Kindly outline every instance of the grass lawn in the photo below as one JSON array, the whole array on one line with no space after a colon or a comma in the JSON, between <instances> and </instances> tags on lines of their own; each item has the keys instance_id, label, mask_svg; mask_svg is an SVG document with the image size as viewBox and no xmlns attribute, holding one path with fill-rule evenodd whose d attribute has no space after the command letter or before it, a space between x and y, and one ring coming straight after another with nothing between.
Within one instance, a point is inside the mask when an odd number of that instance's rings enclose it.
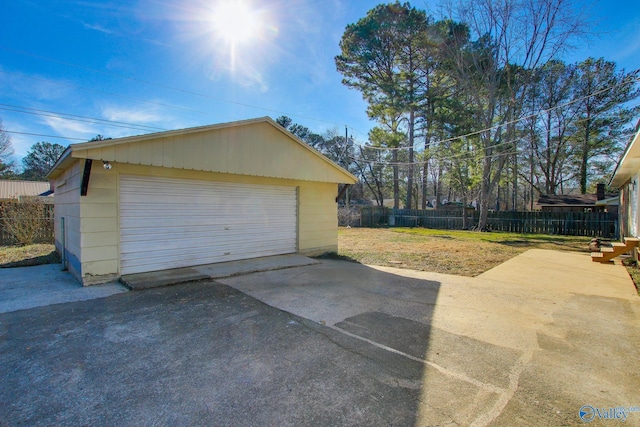
<instances>
[{"instance_id":1,"label":"grass lawn","mask_svg":"<svg viewBox=\"0 0 640 427\"><path fill-rule=\"evenodd\" d=\"M59 257L55 251L55 246L51 244L36 244L24 246L0 246L0 268L29 266L54 263L60 262Z\"/></svg>"},{"instance_id":2,"label":"grass lawn","mask_svg":"<svg viewBox=\"0 0 640 427\"><path fill-rule=\"evenodd\" d=\"M588 247L589 237L539 235L496 232L483 233L470 231L446 230L437 230L417 228L340 228L338 233L339 247L339 256L346 257L365 264L388 266L474 277L529 249L535 248L589 252Z\"/></svg>"},{"instance_id":3,"label":"grass lawn","mask_svg":"<svg viewBox=\"0 0 640 427\"><path fill-rule=\"evenodd\" d=\"M640 266L633 259L629 259L624 261L623 260L623 264L626 268L636 287L638 293L640 296Z\"/></svg>"}]
</instances>

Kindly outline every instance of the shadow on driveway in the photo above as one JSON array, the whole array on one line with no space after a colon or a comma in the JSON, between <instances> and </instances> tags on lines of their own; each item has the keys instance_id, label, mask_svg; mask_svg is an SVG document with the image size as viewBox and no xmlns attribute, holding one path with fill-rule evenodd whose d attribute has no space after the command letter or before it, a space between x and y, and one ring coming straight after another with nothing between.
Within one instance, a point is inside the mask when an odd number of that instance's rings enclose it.
<instances>
[{"instance_id":1,"label":"shadow on driveway","mask_svg":"<svg viewBox=\"0 0 640 427\"><path fill-rule=\"evenodd\" d=\"M416 422L422 390L424 363L384 349L325 326L276 309L225 285L208 281L120 294L94 300L48 306L0 314L0 376L3 380L0 396L1 423L39 425L412 425ZM358 321L370 326L387 324L398 340L400 331L407 332L407 350L417 355L424 354L429 346L429 316L438 294L438 283L408 280L410 286L425 291L423 322L406 324L402 319L374 313L341 325L347 330L358 330ZM393 280L394 275L378 272L381 280Z\"/></svg>"}]
</instances>

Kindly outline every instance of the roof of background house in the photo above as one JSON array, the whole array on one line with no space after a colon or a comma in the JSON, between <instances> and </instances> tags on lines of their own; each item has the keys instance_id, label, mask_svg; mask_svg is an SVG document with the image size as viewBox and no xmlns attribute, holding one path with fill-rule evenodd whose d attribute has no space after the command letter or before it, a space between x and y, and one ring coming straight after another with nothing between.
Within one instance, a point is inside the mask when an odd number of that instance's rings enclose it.
<instances>
[{"instance_id":1,"label":"roof of background house","mask_svg":"<svg viewBox=\"0 0 640 427\"><path fill-rule=\"evenodd\" d=\"M597 194L576 194L574 195L541 195L538 200L537 204L540 206L595 206L597 201ZM606 194L604 198L613 198L617 197L617 194Z\"/></svg>"},{"instance_id":2,"label":"roof of background house","mask_svg":"<svg viewBox=\"0 0 640 427\"><path fill-rule=\"evenodd\" d=\"M47 196L53 194L50 190L50 183L48 182L33 181L13 180L0 180L0 200L16 199L20 196Z\"/></svg>"},{"instance_id":3,"label":"roof of background house","mask_svg":"<svg viewBox=\"0 0 640 427\"><path fill-rule=\"evenodd\" d=\"M610 197L600 200L599 199L596 203L597 206L618 206L620 201L620 199L619 195L614 196L616 197Z\"/></svg>"}]
</instances>

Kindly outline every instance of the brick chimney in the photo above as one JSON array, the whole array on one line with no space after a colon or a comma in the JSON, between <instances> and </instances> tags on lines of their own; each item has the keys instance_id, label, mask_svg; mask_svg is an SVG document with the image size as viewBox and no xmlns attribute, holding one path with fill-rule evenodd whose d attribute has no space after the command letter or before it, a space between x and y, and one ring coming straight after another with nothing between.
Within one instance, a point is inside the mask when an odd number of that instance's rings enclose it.
<instances>
[{"instance_id":1,"label":"brick chimney","mask_svg":"<svg viewBox=\"0 0 640 427\"><path fill-rule=\"evenodd\" d=\"M597 186L597 201L605 199L605 184L603 183L598 183Z\"/></svg>"}]
</instances>

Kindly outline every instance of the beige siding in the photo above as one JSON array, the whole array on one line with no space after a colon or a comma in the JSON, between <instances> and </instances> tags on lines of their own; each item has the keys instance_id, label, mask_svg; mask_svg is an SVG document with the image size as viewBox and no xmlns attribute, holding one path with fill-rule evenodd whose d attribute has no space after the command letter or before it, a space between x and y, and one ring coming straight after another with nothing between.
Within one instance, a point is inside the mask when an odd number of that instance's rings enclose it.
<instances>
[{"instance_id":1,"label":"beige siding","mask_svg":"<svg viewBox=\"0 0 640 427\"><path fill-rule=\"evenodd\" d=\"M337 252L337 205L335 201L338 189L336 184L320 183L301 183L299 194L299 252L308 255L318 255L327 252Z\"/></svg>"},{"instance_id":2,"label":"beige siding","mask_svg":"<svg viewBox=\"0 0 640 427\"><path fill-rule=\"evenodd\" d=\"M640 236L640 190L638 185L630 185L629 188L629 196L628 200L629 206L629 225L628 230L629 236L636 237ZM630 178L637 183L640 178L640 171L638 171Z\"/></svg>"},{"instance_id":3,"label":"beige siding","mask_svg":"<svg viewBox=\"0 0 640 427\"><path fill-rule=\"evenodd\" d=\"M108 171L104 169L99 161L94 161L86 197L80 197L80 185L84 160L74 162L72 167L59 178L68 180L66 185L59 189L56 196L56 218L59 218L58 209L71 222L68 227L68 247L81 261L80 279L85 285L111 280L120 275L119 218L119 203L118 192L119 175L130 175L153 176L254 184L294 186L298 188L298 252L309 255L315 255L330 251L337 251L337 207L335 200L338 190L337 184L269 178L206 172L172 168L113 163L113 168Z\"/></svg>"},{"instance_id":4,"label":"beige siding","mask_svg":"<svg viewBox=\"0 0 640 427\"><path fill-rule=\"evenodd\" d=\"M80 212L80 187L82 174L80 165L85 163L81 160L75 162L61 175L55 181L55 205L54 209L55 227L55 243L57 251L62 255L63 247L63 240L66 251L67 265L71 273L81 280L81 266L79 261L81 257ZM65 225L65 235L63 239L61 227L62 219L64 217Z\"/></svg>"},{"instance_id":5,"label":"beige siding","mask_svg":"<svg viewBox=\"0 0 640 427\"><path fill-rule=\"evenodd\" d=\"M118 203L117 174L112 170L108 171L103 168L101 162L95 160L92 166L87 195L80 198L80 212L82 220L81 226L82 270L83 283L88 284L112 279L116 276L119 256L118 231Z\"/></svg>"},{"instance_id":6,"label":"beige siding","mask_svg":"<svg viewBox=\"0 0 640 427\"><path fill-rule=\"evenodd\" d=\"M178 136L160 136L154 139L135 141L118 145L83 149L79 147L74 149L72 157L106 160L116 163L123 163L179 169L214 172L305 181L331 182L332 183L353 182L353 180L337 167L332 167L325 159L302 144L287 137L279 130L267 122L258 122L243 126L214 129L203 132L188 133Z\"/></svg>"},{"instance_id":7,"label":"beige siding","mask_svg":"<svg viewBox=\"0 0 640 427\"><path fill-rule=\"evenodd\" d=\"M117 273L113 273L118 271L118 259L111 259L111 260L83 262L83 267L92 272L92 276L84 276L83 284L87 285L101 283L115 279L118 277Z\"/></svg>"}]
</instances>

